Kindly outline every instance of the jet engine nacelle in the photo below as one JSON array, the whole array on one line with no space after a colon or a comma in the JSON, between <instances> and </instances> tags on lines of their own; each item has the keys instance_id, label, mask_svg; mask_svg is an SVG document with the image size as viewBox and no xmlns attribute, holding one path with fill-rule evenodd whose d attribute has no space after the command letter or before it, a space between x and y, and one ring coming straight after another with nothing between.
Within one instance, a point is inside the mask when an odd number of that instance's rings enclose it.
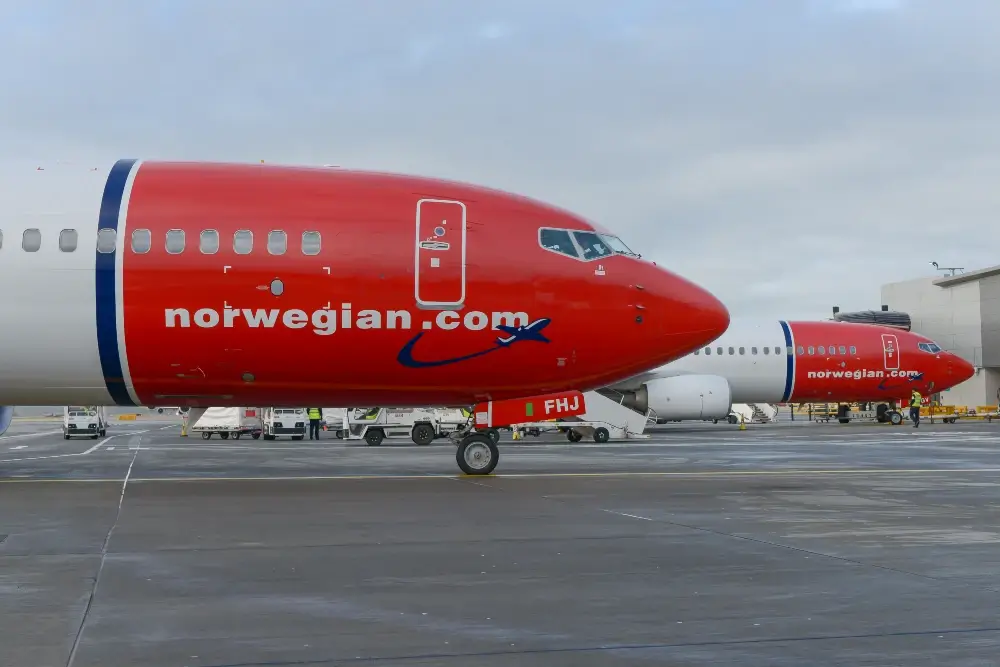
<instances>
[{"instance_id":1,"label":"jet engine nacelle","mask_svg":"<svg viewBox=\"0 0 1000 667\"><path fill-rule=\"evenodd\" d=\"M673 377L651 380L636 391L625 393L624 404L641 412L652 409L657 420L691 420L724 419L729 415L732 404L731 390L727 380L723 377L712 375L682 375Z\"/></svg>"},{"instance_id":2,"label":"jet engine nacelle","mask_svg":"<svg viewBox=\"0 0 1000 667\"><path fill-rule=\"evenodd\" d=\"M9 427L12 421L14 410L14 406L0 406L0 434L5 433Z\"/></svg>"}]
</instances>

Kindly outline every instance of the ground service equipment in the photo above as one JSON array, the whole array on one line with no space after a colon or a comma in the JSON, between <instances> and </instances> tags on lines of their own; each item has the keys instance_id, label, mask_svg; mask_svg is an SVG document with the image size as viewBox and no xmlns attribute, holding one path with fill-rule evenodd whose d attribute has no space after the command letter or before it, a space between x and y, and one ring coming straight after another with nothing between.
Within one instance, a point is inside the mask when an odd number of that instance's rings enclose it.
<instances>
[{"instance_id":1,"label":"ground service equipment","mask_svg":"<svg viewBox=\"0 0 1000 667\"><path fill-rule=\"evenodd\" d=\"M290 436L294 440L303 440L308 430L309 422L306 410L302 408L282 408L268 407L263 409L262 426L263 439L272 440L279 436Z\"/></svg>"},{"instance_id":2,"label":"ground service equipment","mask_svg":"<svg viewBox=\"0 0 1000 667\"><path fill-rule=\"evenodd\" d=\"M64 406L63 437L68 440L72 437L86 436L95 439L106 435L107 423L106 408L102 406Z\"/></svg>"},{"instance_id":3,"label":"ground service equipment","mask_svg":"<svg viewBox=\"0 0 1000 667\"><path fill-rule=\"evenodd\" d=\"M188 427L193 432L201 432L203 439L210 439L214 433L223 439L227 439L231 436L235 439L239 439L244 435L249 435L254 439L258 439L262 433L261 409L254 407L210 407Z\"/></svg>"}]
</instances>

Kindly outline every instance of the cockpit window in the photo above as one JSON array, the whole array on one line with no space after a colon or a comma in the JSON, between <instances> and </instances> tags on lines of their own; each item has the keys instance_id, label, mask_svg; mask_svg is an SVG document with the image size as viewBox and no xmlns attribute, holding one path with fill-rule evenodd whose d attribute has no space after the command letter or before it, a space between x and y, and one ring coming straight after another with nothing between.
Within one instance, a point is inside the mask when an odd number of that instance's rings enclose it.
<instances>
[{"instance_id":1,"label":"cockpit window","mask_svg":"<svg viewBox=\"0 0 1000 667\"><path fill-rule=\"evenodd\" d=\"M635 256L639 256L635 253L629 248L617 237L602 234L600 237L614 253Z\"/></svg>"},{"instance_id":2,"label":"cockpit window","mask_svg":"<svg viewBox=\"0 0 1000 667\"><path fill-rule=\"evenodd\" d=\"M568 231L555 229L542 228L539 232L539 241L543 248L548 250L575 258L579 258L579 254Z\"/></svg>"},{"instance_id":3,"label":"cockpit window","mask_svg":"<svg viewBox=\"0 0 1000 667\"><path fill-rule=\"evenodd\" d=\"M573 233L575 239L582 249L584 254L582 259L591 260L606 257L612 255L613 251L605 241L597 234L593 232L577 231Z\"/></svg>"},{"instance_id":4,"label":"cockpit window","mask_svg":"<svg viewBox=\"0 0 1000 667\"><path fill-rule=\"evenodd\" d=\"M585 261L595 260L616 254L640 257L615 236L588 231L571 230L547 228L540 228L539 233L539 241L541 246L547 250Z\"/></svg>"},{"instance_id":5,"label":"cockpit window","mask_svg":"<svg viewBox=\"0 0 1000 667\"><path fill-rule=\"evenodd\" d=\"M926 352L935 354L943 350L937 344L930 342L922 342L918 344L918 348Z\"/></svg>"}]
</instances>

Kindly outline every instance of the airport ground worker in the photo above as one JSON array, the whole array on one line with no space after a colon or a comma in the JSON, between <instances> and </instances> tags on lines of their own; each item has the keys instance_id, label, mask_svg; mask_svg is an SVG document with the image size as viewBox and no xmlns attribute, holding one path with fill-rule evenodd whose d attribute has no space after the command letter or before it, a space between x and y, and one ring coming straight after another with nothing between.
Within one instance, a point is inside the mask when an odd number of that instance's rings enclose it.
<instances>
[{"instance_id":1,"label":"airport ground worker","mask_svg":"<svg viewBox=\"0 0 1000 667\"><path fill-rule=\"evenodd\" d=\"M915 389L911 392L910 405L910 417L913 422L914 428L919 427L920 416L921 394Z\"/></svg>"},{"instance_id":2,"label":"airport ground worker","mask_svg":"<svg viewBox=\"0 0 1000 667\"><path fill-rule=\"evenodd\" d=\"M309 427L309 438L310 440L314 439L319 440L320 423L322 418L322 409L320 408L310 407L312 408L308 408L308 416L310 424Z\"/></svg>"}]
</instances>

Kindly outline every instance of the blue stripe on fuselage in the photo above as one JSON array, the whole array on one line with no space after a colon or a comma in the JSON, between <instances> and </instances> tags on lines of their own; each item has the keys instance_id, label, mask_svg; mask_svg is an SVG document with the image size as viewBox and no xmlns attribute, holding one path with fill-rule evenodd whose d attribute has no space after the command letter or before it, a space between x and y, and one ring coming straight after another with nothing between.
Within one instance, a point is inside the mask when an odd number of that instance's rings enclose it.
<instances>
[{"instance_id":1,"label":"blue stripe on fuselage","mask_svg":"<svg viewBox=\"0 0 1000 667\"><path fill-rule=\"evenodd\" d=\"M98 349L105 383L110 395L117 405L132 406L136 405L132 400L125 384L118 342L116 288L116 252L108 253L97 252L95 247L96 257L95 271L96 285L96 317ZM128 159L117 161L110 171L102 198L97 229L114 229L117 236L119 216L125 189L131 171L137 160Z\"/></svg>"},{"instance_id":2,"label":"blue stripe on fuselage","mask_svg":"<svg viewBox=\"0 0 1000 667\"><path fill-rule=\"evenodd\" d=\"M780 321L785 340L786 350L786 372L785 385L782 400L783 403L789 400L792 392L794 376L794 367L795 355L793 349L789 355L789 351L793 345L790 327L786 321Z\"/></svg>"}]
</instances>

